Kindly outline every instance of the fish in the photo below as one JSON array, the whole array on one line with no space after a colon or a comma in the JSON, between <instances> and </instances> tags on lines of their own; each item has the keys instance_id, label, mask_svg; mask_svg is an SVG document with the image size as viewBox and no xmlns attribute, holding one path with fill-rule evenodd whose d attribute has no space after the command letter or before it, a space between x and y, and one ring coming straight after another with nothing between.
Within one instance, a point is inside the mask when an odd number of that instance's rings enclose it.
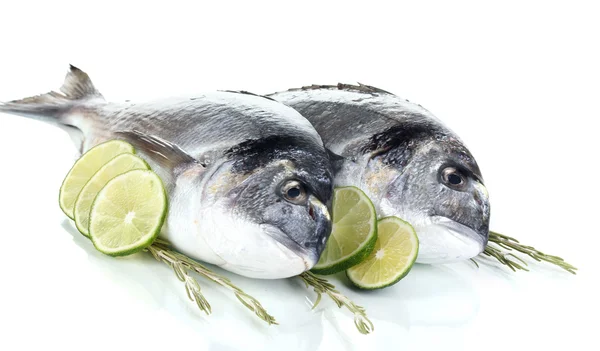
<instances>
[{"instance_id":1,"label":"fish","mask_svg":"<svg viewBox=\"0 0 600 351\"><path fill-rule=\"evenodd\" d=\"M335 175L334 186L354 186L360 188L372 200L379 217L396 216L410 223L416 231L419 241L418 263L435 264L454 262L472 258L483 252L488 242L490 210L489 195L479 167L474 157L459 137L430 112L421 106L381 89L363 84L355 85L341 83L336 85L313 85L265 95L295 109L310 121L322 138L331 155Z\"/></svg>"},{"instance_id":2,"label":"fish","mask_svg":"<svg viewBox=\"0 0 600 351\"><path fill-rule=\"evenodd\" d=\"M87 73L71 65L60 91L0 104L0 112L34 118L59 126L69 133L80 153L109 140L121 140L131 143L139 154L162 179L168 195L169 211L159 237L167 241L178 251L192 258L209 263L243 276L260 279L278 279L300 275L316 264L331 232L332 223L329 211L333 192L333 171L328 154L320 137L309 122L295 110L268 98L247 92L223 91L208 92L188 97L178 97L137 102L108 102L94 86Z\"/></svg>"}]
</instances>

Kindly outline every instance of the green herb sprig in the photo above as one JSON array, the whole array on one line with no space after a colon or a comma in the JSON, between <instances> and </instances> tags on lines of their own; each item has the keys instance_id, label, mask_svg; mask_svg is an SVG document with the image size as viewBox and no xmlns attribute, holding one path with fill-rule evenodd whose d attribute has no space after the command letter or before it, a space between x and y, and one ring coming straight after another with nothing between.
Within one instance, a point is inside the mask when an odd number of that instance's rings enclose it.
<instances>
[{"instance_id":1,"label":"green herb sprig","mask_svg":"<svg viewBox=\"0 0 600 351\"><path fill-rule=\"evenodd\" d=\"M484 251L480 256L483 255L494 258L502 264L514 271L519 270L529 271L527 262L515 255L513 250L524 254L539 262L544 261L557 266L575 275L577 268L566 262L561 257L546 254L538 250L531 246L527 246L520 243L517 239L495 232L490 231L488 243ZM472 262L478 263L474 260Z\"/></svg>"},{"instance_id":2,"label":"green herb sprig","mask_svg":"<svg viewBox=\"0 0 600 351\"><path fill-rule=\"evenodd\" d=\"M366 311L363 307L357 305L347 297L335 289L335 286L328 282L326 279L318 277L312 273L307 271L298 276L303 280L307 288L311 285L317 294L317 298L312 308L315 309L321 300L323 293L327 294L336 304L340 309L343 305L351 312L354 314L354 323L357 329L363 334L368 334L374 330L373 323L367 318Z\"/></svg>"},{"instance_id":3,"label":"green herb sprig","mask_svg":"<svg viewBox=\"0 0 600 351\"><path fill-rule=\"evenodd\" d=\"M194 260L186 256L171 249L168 243L157 239L147 250L159 261L166 263L173 269L179 280L185 283L186 290L191 301L195 302L201 310L207 314L211 314L211 309L210 305L201 292L200 286L196 280L188 274L190 270L233 292L237 299L257 316L269 325L278 324L275 318L266 311L259 301L246 293L234 284L227 278L216 273Z\"/></svg>"}]
</instances>

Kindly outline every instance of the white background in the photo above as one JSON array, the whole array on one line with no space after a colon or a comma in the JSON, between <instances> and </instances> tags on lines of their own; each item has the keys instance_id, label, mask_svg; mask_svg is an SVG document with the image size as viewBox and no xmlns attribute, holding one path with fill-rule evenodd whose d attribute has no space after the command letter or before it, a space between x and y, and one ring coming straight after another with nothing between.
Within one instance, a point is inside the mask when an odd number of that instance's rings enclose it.
<instances>
[{"instance_id":1,"label":"white background","mask_svg":"<svg viewBox=\"0 0 600 351\"><path fill-rule=\"evenodd\" d=\"M531 265L532 272L513 273L488 266L478 270L468 263L443 266L414 266L412 273L392 288L369 293L352 290L338 277L331 279L339 288L368 309L377 330L367 337L355 332L350 315L326 300L312 313L307 302L315 297L296 280L255 281L229 274L234 281L261 300L282 325L266 328L222 290L207 283L201 285L215 312L210 317L202 316L186 298L183 287L167 267L142 254L118 261L101 255L69 225L57 204L58 186L75 159L75 149L65 133L43 123L0 114L1 249L0 256L0 349L103 349L288 350L389 349L404 350L553 350L594 348L598 311L598 204L599 198L598 133L600 85L599 12L592 2L502 1L488 6L480 2L416 2L404 5L381 5L374 2L273 2L269 4L222 2L184 4L172 0L158 7L146 1L135 5L52 1L39 2L17 1L1 4L0 39L0 102L58 89L70 62L87 71L107 100L144 99L219 89L241 89L264 93L310 84L365 83L396 93L429 109L462 137L477 158L492 198L491 228L516 237L543 250L563 256L581 269L576 277L542 265Z\"/></svg>"}]
</instances>

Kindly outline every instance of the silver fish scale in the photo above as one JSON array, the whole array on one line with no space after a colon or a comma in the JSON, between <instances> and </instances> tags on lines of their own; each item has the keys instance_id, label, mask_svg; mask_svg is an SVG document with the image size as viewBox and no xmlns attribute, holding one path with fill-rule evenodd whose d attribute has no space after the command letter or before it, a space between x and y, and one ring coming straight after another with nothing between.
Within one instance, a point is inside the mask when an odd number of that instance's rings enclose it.
<instances>
[{"instance_id":1,"label":"silver fish scale","mask_svg":"<svg viewBox=\"0 0 600 351\"><path fill-rule=\"evenodd\" d=\"M326 142L326 146L335 152L345 156L349 156L359 152L355 145L366 143L370 137L395 126L416 124L423 125L458 140L457 136L440 122L435 116L421 106L381 90L365 90L364 86L339 85L344 89L339 90L337 86L329 86L325 88L318 86L272 94L270 96L300 111L315 127L319 133Z\"/></svg>"},{"instance_id":2,"label":"silver fish scale","mask_svg":"<svg viewBox=\"0 0 600 351\"><path fill-rule=\"evenodd\" d=\"M86 116L88 130L83 133L95 140L86 141L86 150L100 141L110 139L116 131L134 129L169 140L189 152L192 156L199 157L209 152L218 154L249 139L260 139L276 135L303 135L314 141L316 145L322 145L320 138L309 122L297 118L295 111L276 102L231 92L216 92L196 98L184 98L163 100L154 102L133 104L107 104L103 102L89 102L82 106L76 106L74 110Z\"/></svg>"}]
</instances>

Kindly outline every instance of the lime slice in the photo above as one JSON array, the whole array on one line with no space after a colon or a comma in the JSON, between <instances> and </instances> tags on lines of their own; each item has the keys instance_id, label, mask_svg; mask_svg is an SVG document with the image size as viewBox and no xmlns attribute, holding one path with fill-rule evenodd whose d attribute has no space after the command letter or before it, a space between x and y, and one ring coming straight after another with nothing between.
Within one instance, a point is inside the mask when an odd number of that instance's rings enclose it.
<instances>
[{"instance_id":1,"label":"lime slice","mask_svg":"<svg viewBox=\"0 0 600 351\"><path fill-rule=\"evenodd\" d=\"M75 202L81 190L97 171L109 161L120 154L127 153L131 154L135 153L134 147L125 142L117 140L113 140L98 145L89 150L78 159L65 178L61 186L59 196L59 204L61 209L69 218L74 219L74 208Z\"/></svg>"},{"instance_id":2,"label":"lime slice","mask_svg":"<svg viewBox=\"0 0 600 351\"><path fill-rule=\"evenodd\" d=\"M81 191L75 203L74 212L75 222L78 229L84 236L89 236L89 221L90 211L94 200L102 188L111 180L117 176L131 170L140 169L149 170L148 164L140 158L131 154L121 154L110 161L99 170L86 184Z\"/></svg>"},{"instance_id":3,"label":"lime slice","mask_svg":"<svg viewBox=\"0 0 600 351\"><path fill-rule=\"evenodd\" d=\"M133 170L116 177L108 182L104 188L99 192L94 201L90 214L89 232L94 246L100 251L111 256L122 256L135 253L151 245L158 235L164 222L167 211L167 198L162 181L155 173L149 170Z\"/></svg>"},{"instance_id":4,"label":"lime slice","mask_svg":"<svg viewBox=\"0 0 600 351\"><path fill-rule=\"evenodd\" d=\"M320 259L312 269L315 274L332 274L343 271L359 263L369 255L374 248L377 237L377 219L374 206L367 196L359 189L355 187L342 187L334 189L332 217L333 221L332 232Z\"/></svg>"},{"instance_id":5,"label":"lime slice","mask_svg":"<svg viewBox=\"0 0 600 351\"><path fill-rule=\"evenodd\" d=\"M396 217L387 217L378 221L378 238L373 251L363 262L351 268L346 272L349 279L353 284L362 289L378 289L393 285L409 273L417 257L419 245L418 238L414 229L410 224Z\"/></svg>"}]
</instances>

